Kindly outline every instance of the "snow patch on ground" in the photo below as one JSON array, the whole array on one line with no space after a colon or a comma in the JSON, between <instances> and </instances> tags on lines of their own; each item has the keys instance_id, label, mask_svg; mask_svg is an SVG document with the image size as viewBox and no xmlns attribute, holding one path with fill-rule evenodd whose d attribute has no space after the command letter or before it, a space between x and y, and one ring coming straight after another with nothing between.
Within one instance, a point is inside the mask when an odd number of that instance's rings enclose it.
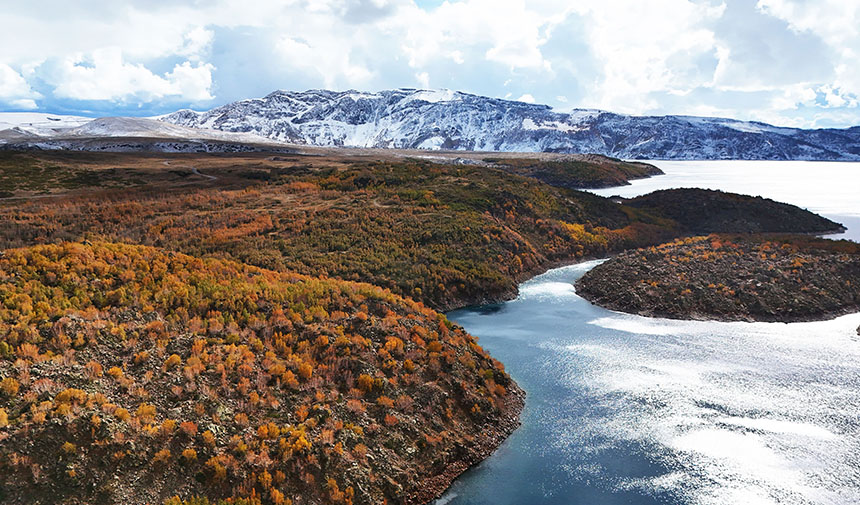
<instances>
[{"instance_id":1,"label":"snow patch on ground","mask_svg":"<svg viewBox=\"0 0 860 505\"><path fill-rule=\"evenodd\" d=\"M571 125L557 121L547 121L539 123L539 124L530 118L525 118L522 122L522 128L526 130L555 130L565 132L574 132L586 130L589 127L582 125Z\"/></svg>"},{"instance_id":2,"label":"snow patch on ground","mask_svg":"<svg viewBox=\"0 0 860 505\"><path fill-rule=\"evenodd\" d=\"M462 99L459 95L459 93L449 89L440 89L438 90L423 90L415 92L407 97L406 101L410 101L419 100L431 103L458 101Z\"/></svg>"},{"instance_id":3,"label":"snow patch on ground","mask_svg":"<svg viewBox=\"0 0 860 505\"><path fill-rule=\"evenodd\" d=\"M436 150L440 149L445 141L445 138L439 136L435 136L427 139L421 142L418 146L419 149L429 149Z\"/></svg>"},{"instance_id":4,"label":"snow patch on ground","mask_svg":"<svg viewBox=\"0 0 860 505\"><path fill-rule=\"evenodd\" d=\"M41 113L17 112L0 112L0 130L16 128L21 131L32 134L42 136L55 134L57 130L64 129L75 128L93 120L93 118L87 117L67 115L61 115Z\"/></svg>"},{"instance_id":5,"label":"snow patch on ground","mask_svg":"<svg viewBox=\"0 0 860 505\"><path fill-rule=\"evenodd\" d=\"M239 133L186 127L147 118L110 117L96 119L68 131L63 135L86 137L161 137L185 139L198 139L258 143L272 143L271 139L248 133Z\"/></svg>"},{"instance_id":6,"label":"snow patch on ground","mask_svg":"<svg viewBox=\"0 0 860 505\"><path fill-rule=\"evenodd\" d=\"M593 119L605 112L597 109L574 109L567 114L571 122L579 123Z\"/></svg>"},{"instance_id":7,"label":"snow patch on ground","mask_svg":"<svg viewBox=\"0 0 860 505\"><path fill-rule=\"evenodd\" d=\"M719 123L720 125L739 131L750 133L762 133L766 132L784 135L790 135L796 133L794 129L774 127L762 124L743 122L728 121Z\"/></svg>"},{"instance_id":8,"label":"snow patch on ground","mask_svg":"<svg viewBox=\"0 0 860 505\"><path fill-rule=\"evenodd\" d=\"M363 99L375 99L380 98L380 95L374 93L352 92L345 96L345 98L349 98L353 100L353 101L357 101Z\"/></svg>"},{"instance_id":9,"label":"snow patch on ground","mask_svg":"<svg viewBox=\"0 0 860 505\"><path fill-rule=\"evenodd\" d=\"M779 127L769 125L762 123L750 122L744 121L728 120L721 118L686 116L677 116L692 124L706 126L719 126L729 128L740 132L756 134L770 133L782 135L791 135L796 134L799 130L791 128Z\"/></svg>"}]
</instances>

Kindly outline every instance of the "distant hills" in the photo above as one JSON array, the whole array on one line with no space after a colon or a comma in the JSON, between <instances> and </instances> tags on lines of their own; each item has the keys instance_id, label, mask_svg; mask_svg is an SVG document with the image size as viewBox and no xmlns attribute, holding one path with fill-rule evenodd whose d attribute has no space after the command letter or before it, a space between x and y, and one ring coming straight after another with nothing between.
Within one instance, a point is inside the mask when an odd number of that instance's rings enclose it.
<instances>
[{"instance_id":1,"label":"distant hills","mask_svg":"<svg viewBox=\"0 0 860 505\"><path fill-rule=\"evenodd\" d=\"M0 148L23 148L93 150L227 151L246 150L248 145L256 145L253 149L273 149L284 144L311 146L434 150L598 154L625 159L678 159L813 160L860 161L860 127L808 130L721 118L686 116L630 116L598 110L577 109L567 114L554 111L551 107L445 90L399 89L375 92L312 90L303 92L277 91L262 98L241 100L202 112L182 110L155 118L101 118L87 124L88 118L34 114L30 121L25 113L0 113ZM142 141L146 139L171 139L171 143Z\"/></svg>"},{"instance_id":2,"label":"distant hills","mask_svg":"<svg viewBox=\"0 0 860 505\"><path fill-rule=\"evenodd\" d=\"M241 152L258 150L281 151L286 149L283 143L248 133L238 133L187 127L167 123L150 118L118 117L89 118L76 116L50 115L38 113L0 113L0 149L80 150L84 151L131 152L145 151L166 152Z\"/></svg>"},{"instance_id":3,"label":"distant hills","mask_svg":"<svg viewBox=\"0 0 860 505\"><path fill-rule=\"evenodd\" d=\"M548 106L491 98L447 90L398 89L374 93L313 90L303 92L277 91L262 98L242 100L203 112L183 110L161 117L162 121L184 126L255 134L284 142L322 146L337 146L527 152L594 153L627 159L860 160L860 128L806 130L719 118L684 116L631 116L596 110L577 109L569 113L558 113Z\"/></svg>"}]
</instances>

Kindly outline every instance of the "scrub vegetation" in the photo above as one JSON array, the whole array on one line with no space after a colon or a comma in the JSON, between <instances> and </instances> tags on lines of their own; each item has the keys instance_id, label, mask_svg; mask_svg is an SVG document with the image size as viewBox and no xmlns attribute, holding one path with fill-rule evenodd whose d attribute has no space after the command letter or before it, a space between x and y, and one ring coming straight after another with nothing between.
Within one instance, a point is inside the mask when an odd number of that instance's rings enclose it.
<instances>
[{"instance_id":1,"label":"scrub vegetation","mask_svg":"<svg viewBox=\"0 0 860 505\"><path fill-rule=\"evenodd\" d=\"M488 167L440 165L424 161L298 156L224 155L107 155L99 163L91 163L92 153L66 153L69 161L81 156L90 173L133 173L122 188L97 187L57 192L49 198L0 201L0 243L5 247L87 238L153 245L198 256L213 255L272 269L369 282L423 302L439 310L510 298L516 293L517 282L560 262L599 256L634 246L652 244L678 234L674 223L588 193L559 188ZM149 171L155 174L145 185L139 182ZM30 153L18 156L42 159Z\"/></svg>"},{"instance_id":2,"label":"scrub vegetation","mask_svg":"<svg viewBox=\"0 0 860 505\"><path fill-rule=\"evenodd\" d=\"M472 337L436 311L513 298L518 282L555 265L657 244L711 224L684 221L662 206L632 206L567 188L565 181L540 182L539 173L579 168L517 160L532 173L521 176L504 167L435 163L377 153L365 156L351 152L207 154L0 152L0 307L0 503L338 504L425 503L440 494L460 472L484 458L516 428L524 393ZM745 208L751 217L734 231L750 231L785 210L763 200ZM715 248L697 241L672 247ZM778 272L789 258L775 258ZM663 255L663 249L646 250L644 254ZM715 198L733 202L734 194Z\"/></svg>"},{"instance_id":3,"label":"scrub vegetation","mask_svg":"<svg viewBox=\"0 0 860 505\"><path fill-rule=\"evenodd\" d=\"M374 503L428 500L436 490L423 479L439 478L444 485L448 467L474 462L514 427L523 396L499 364L484 352L475 339L426 306L370 285L281 273L214 259L204 260L138 245L65 243L5 251L0 261L0 303L0 493L3 503L83 502L88 503L158 503L173 497L240 498L252 503Z\"/></svg>"},{"instance_id":4,"label":"scrub vegetation","mask_svg":"<svg viewBox=\"0 0 860 505\"><path fill-rule=\"evenodd\" d=\"M515 174L534 178L554 186L573 189L592 188L601 188L628 185L630 180L640 179L663 174L659 168L643 162L629 162L598 155L581 155L574 159L551 159L505 158L488 158L484 160L493 163L505 170Z\"/></svg>"},{"instance_id":5,"label":"scrub vegetation","mask_svg":"<svg viewBox=\"0 0 860 505\"><path fill-rule=\"evenodd\" d=\"M654 247L625 252L592 269L577 282L577 293L597 304L625 312L685 319L789 321L815 320L860 310L860 245L846 241L831 241L802 236L712 236L681 239Z\"/></svg>"}]
</instances>

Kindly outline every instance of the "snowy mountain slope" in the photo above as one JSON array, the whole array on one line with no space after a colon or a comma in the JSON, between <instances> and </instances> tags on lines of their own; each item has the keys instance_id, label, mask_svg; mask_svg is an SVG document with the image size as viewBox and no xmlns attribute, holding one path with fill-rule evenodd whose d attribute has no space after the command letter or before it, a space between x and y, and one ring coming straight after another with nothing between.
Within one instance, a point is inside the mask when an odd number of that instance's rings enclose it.
<instances>
[{"instance_id":1,"label":"snowy mountain slope","mask_svg":"<svg viewBox=\"0 0 860 505\"><path fill-rule=\"evenodd\" d=\"M302 92L277 91L262 98L238 101L204 112L181 110L157 119L182 126L237 132L249 132L286 142L324 146L544 152L595 153L624 158L667 159L757 159L860 160L860 127L845 129L802 130L728 119L684 116L628 116L596 110L575 110L570 113L559 113L547 106L497 99L446 90L398 89L374 93L313 90Z\"/></svg>"},{"instance_id":2,"label":"snowy mountain slope","mask_svg":"<svg viewBox=\"0 0 860 505\"><path fill-rule=\"evenodd\" d=\"M22 112L0 112L0 131L9 129L13 129L24 134L39 135L53 135L60 131L80 126L94 119L89 117Z\"/></svg>"},{"instance_id":3,"label":"snowy mountain slope","mask_svg":"<svg viewBox=\"0 0 860 505\"><path fill-rule=\"evenodd\" d=\"M48 119L31 114L26 117L3 112L0 116L0 126L11 126L11 128L0 129L0 146L7 148L22 148L115 151L214 152L227 152L257 150L280 150L287 149L278 141L251 133L201 129L167 123L149 118L109 117L96 119L70 116L52 116Z\"/></svg>"},{"instance_id":4,"label":"snowy mountain slope","mask_svg":"<svg viewBox=\"0 0 860 505\"><path fill-rule=\"evenodd\" d=\"M272 143L272 139L262 137L253 133L240 133L216 130L196 128L167 123L149 118L107 117L93 120L78 127L65 132L63 136L100 137L137 137L212 140L252 143Z\"/></svg>"}]
</instances>

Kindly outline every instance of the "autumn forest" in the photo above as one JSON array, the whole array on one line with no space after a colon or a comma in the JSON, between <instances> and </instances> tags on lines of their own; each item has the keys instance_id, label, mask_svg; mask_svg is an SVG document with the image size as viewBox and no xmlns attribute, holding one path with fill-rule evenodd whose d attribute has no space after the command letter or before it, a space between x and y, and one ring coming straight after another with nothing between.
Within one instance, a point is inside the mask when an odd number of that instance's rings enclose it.
<instances>
[{"instance_id":1,"label":"autumn forest","mask_svg":"<svg viewBox=\"0 0 860 505\"><path fill-rule=\"evenodd\" d=\"M715 223L682 209L703 198L680 191L649 200L612 201L570 186L613 184L648 174L648 167L605 158L575 161L484 160L480 163L435 162L402 156L313 153L177 154L0 151L0 394L0 502L9 503L295 504L425 503L437 496L458 474L490 453L517 426L524 393L477 341L439 311L515 297L518 282L553 266L659 244L695 232L764 232L787 215L805 232L837 226L803 210L769 201L740 200L729 194L708 195L709 201L730 214L741 205L744 218ZM687 256L741 254L731 243L714 237L635 254L670 257L681 264ZM743 248L755 254L790 254L771 243Z\"/></svg>"}]
</instances>

